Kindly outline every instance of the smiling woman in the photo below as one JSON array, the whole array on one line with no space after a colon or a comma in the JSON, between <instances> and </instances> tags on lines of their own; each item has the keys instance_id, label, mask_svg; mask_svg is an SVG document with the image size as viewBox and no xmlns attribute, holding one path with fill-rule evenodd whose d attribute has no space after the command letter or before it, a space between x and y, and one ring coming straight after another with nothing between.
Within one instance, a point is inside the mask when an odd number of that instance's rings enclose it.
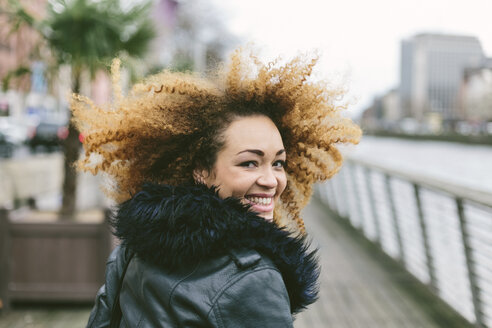
<instances>
[{"instance_id":1,"label":"smiling woman","mask_svg":"<svg viewBox=\"0 0 492 328\"><path fill-rule=\"evenodd\" d=\"M309 251L300 212L309 199L314 182L328 179L339 170L342 159L334 143L343 142L358 143L360 129L349 120L341 116L335 102L341 95L340 91L327 89L322 82L308 82L317 59L306 61L299 57L282 66L277 63L263 65L252 55L237 51L232 57L230 67L217 72L215 78L207 80L193 75L164 72L136 85L126 98L117 92L111 109L98 108L88 99L75 95L71 104L76 123L84 135L85 158L79 162L79 168L96 173L101 170L114 179L115 184L107 191L118 203L113 220L116 235L122 242L109 259L105 284L98 294L87 327L125 326L162 327L292 327L293 315L314 302L317 296L318 265L314 253ZM118 80L118 63L113 66L114 81Z\"/></svg>"}]
</instances>

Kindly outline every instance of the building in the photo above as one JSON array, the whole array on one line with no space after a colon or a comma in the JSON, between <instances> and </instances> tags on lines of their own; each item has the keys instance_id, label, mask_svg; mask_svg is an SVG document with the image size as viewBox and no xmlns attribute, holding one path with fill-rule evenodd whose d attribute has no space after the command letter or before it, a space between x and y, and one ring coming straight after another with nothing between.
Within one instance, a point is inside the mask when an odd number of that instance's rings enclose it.
<instances>
[{"instance_id":1,"label":"building","mask_svg":"<svg viewBox=\"0 0 492 328\"><path fill-rule=\"evenodd\" d=\"M372 104L363 112L361 123L364 129L368 131L379 131L383 130L390 131L398 131L400 128L400 123L404 118L400 112L401 107L399 103L399 95L397 89L391 89L382 95L374 98Z\"/></svg>"},{"instance_id":2,"label":"building","mask_svg":"<svg viewBox=\"0 0 492 328\"><path fill-rule=\"evenodd\" d=\"M0 77L4 77L10 72L21 66L30 67L31 63L31 56L39 42L40 38L36 31L26 26L22 26L12 34L12 26L7 15L0 15L0 64ZM20 1L25 7L28 12L38 18L44 16L47 0L25 1ZM28 75L23 80L17 81L17 87L23 90L28 90L30 86Z\"/></svg>"},{"instance_id":3,"label":"building","mask_svg":"<svg viewBox=\"0 0 492 328\"><path fill-rule=\"evenodd\" d=\"M465 70L481 67L486 60L480 42L476 37L468 36L437 34L420 34L402 41L401 46L400 97L401 109L404 116L414 118L421 123L428 123L429 119L435 121L437 117L444 123L444 127L452 127L456 121L464 119L460 104L459 94Z\"/></svg>"},{"instance_id":4,"label":"building","mask_svg":"<svg viewBox=\"0 0 492 328\"><path fill-rule=\"evenodd\" d=\"M474 122L477 124L489 122L492 122L492 66L490 67L482 67L474 69L467 69L465 72L462 86L460 94L461 98L461 112L463 117L469 122Z\"/></svg>"},{"instance_id":5,"label":"building","mask_svg":"<svg viewBox=\"0 0 492 328\"><path fill-rule=\"evenodd\" d=\"M11 75L12 77L9 81L10 88L7 92L0 91L0 116L8 116L21 117L24 113L24 94L30 90L32 80L28 73L16 79L14 72L20 67L31 69L33 64L32 55L40 41L40 37L38 33L30 27L22 26L13 33L11 23L7 15L0 15L0 85L7 76ZM38 18L44 16L47 0L24 0L20 2L26 9L31 14ZM37 79L37 86L41 86L41 81ZM41 67L37 67L39 73Z\"/></svg>"}]
</instances>

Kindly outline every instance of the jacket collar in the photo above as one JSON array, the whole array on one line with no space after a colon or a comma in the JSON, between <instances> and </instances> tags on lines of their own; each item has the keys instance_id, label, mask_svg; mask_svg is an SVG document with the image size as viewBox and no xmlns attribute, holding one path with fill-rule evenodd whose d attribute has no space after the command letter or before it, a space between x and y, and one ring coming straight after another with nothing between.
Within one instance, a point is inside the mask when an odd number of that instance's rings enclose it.
<instances>
[{"instance_id":1,"label":"jacket collar","mask_svg":"<svg viewBox=\"0 0 492 328\"><path fill-rule=\"evenodd\" d=\"M142 190L129 200L118 206L116 214L112 221L116 235L124 245L145 261L170 268L195 263L200 259L226 254L230 249L249 248L255 249L271 258L282 274L289 295L292 313L296 313L316 300L318 291L317 280L320 272L314 251L308 251L309 246L304 236L294 236L286 230L258 216L252 212L236 198L220 199L215 189L200 185L174 187L167 185L145 184Z\"/></svg>"}]
</instances>

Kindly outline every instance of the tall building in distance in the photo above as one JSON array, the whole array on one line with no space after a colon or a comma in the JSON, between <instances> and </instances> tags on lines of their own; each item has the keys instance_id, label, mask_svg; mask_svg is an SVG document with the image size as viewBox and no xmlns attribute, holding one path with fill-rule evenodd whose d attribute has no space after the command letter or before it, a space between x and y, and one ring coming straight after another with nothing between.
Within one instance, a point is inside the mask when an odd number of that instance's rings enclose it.
<instances>
[{"instance_id":1,"label":"tall building in distance","mask_svg":"<svg viewBox=\"0 0 492 328\"><path fill-rule=\"evenodd\" d=\"M465 70L481 67L486 60L480 42L477 37L439 34L419 34L402 41L401 50L400 85L399 89L402 114L406 117L412 117L421 122L426 122L431 118L441 120L445 126L461 119L460 101L459 96Z\"/></svg>"}]
</instances>

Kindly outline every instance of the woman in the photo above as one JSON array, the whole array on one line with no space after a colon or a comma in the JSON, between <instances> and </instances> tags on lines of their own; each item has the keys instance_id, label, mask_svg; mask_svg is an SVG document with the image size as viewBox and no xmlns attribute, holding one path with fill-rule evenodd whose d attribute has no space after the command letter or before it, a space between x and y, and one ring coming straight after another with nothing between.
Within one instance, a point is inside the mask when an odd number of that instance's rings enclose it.
<instances>
[{"instance_id":1,"label":"woman","mask_svg":"<svg viewBox=\"0 0 492 328\"><path fill-rule=\"evenodd\" d=\"M121 309L120 327L292 327L293 315L315 301L317 294L318 265L314 253L309 251L300 212L309 200L314 182L328 179L339 170L342 159L334 144L340 142L358 143L361 130L348 119L341 117L335 102L340 99L341 91L328 89L322 82L308 81L317 60L306 61L299 57L284 65L273 62L264 66L254 56L238 51L233 54L230 66L208 80L187 74L164 72L136 85L127 97L123 97L116 82L114 106L108 110L97 107L88 99L75 95L72 104L75 121L84 135L85 158L78 163L80 169L95 173L102 171L115 183L106 191L119 203L113 221L116 235L122 243L111 255L107 265L106 282L99 292L87 327L108 327L112 311ZM112 68L114 81L119 81L119 67L117 61Z\"/></svg>"}]
</instances>

